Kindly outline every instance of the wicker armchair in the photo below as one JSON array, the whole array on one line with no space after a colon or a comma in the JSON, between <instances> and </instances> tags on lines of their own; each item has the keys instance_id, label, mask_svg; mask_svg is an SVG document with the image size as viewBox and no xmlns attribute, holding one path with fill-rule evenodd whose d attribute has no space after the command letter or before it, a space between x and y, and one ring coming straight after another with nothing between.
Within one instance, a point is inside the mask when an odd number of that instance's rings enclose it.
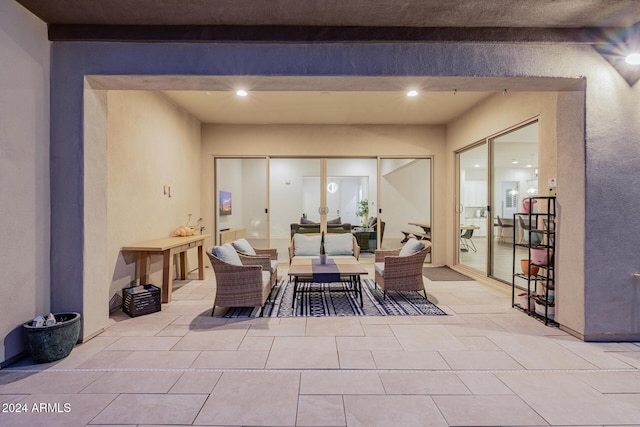
<instances>
[{"instance_id":1,"label":"wicker armchair","mask_svg":"<svg viewBox=\"0 0 640 427\"><path fill-rule=\"evenodd\" d=\"M383 291L385 300L387 290L398 291L423 291L426 300L427 295L424 287L422 273L423 265L426 255L431 251L431 243L427 241L422 241L425 247L417 252L407 256L398 256L401 249L391 250L377 250L375 253L375 282Z\"/></svg>"},{"instance_id":2,"label":"wicker armchair","mask_svg":"<svg viewBox=\"0 0 640 427\"><path fill-rule=\"evenodd\" d=\"M213 267L216 279L216 294L211 314L213 316L216 306L227 307L252 307L264 305L272 289L271 276L270 269L266 270L258 263L254 265L236 265L228 263L212 254L212 248L208 248L207 254ZM240 258L244 262L246 258Z\"/></svg>"},{"instance_id":3,"label":"wicker armchair","mask_svg":"<svg viewBox=\"0 0 640 427\"><path fill-rule=\"evenodd\" d=\"M263 249L257 248L253 248L257 255L251 255L237 251L243 265L260 265L264 271L269 271L271 276L271 286L273 287L277 279L278 256L276 248L267 248Z\"/></svg>"}]
</instances>

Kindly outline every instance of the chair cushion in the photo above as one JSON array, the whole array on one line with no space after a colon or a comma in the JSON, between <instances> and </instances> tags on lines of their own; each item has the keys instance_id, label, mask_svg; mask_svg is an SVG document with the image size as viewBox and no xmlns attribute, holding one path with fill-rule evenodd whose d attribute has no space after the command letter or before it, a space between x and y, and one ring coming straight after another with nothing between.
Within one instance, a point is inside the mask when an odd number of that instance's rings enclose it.
<instances>
[{"instance_id":1,"label":"chair cushion","mask_svg":"<svg viewBox=\"0 0 640 427\"><path fill-rule=\"evenodd\" d=\"M318 224L304 217L301 217L299 224Z\"/></svg>"},{"instance_id":2,"label":"chair cushion","mask_svg":"<svg viewBox=\"0 0 640 427\"><path fill-rule=\"evenodd\" d=\"M276 260L271 260L271 273L273 273L277 271L278 265L278 261Z\"/></svg>"},{"instance_id":3,"label":"chair cushion","mask_svg":"<svg viewBox=\"0 0 640 427\"><path fill-rule=\"evenodd\" d=\"M384 276L384 262L377 262L375 263L374 264L374 268L376 272L382 276Z\"/></svg>"},{"instance_id":4,"label":"chair cushion","mask_svg":"<svg viewBox=\"0 0 640 427\"><path fill-rule=\"evenodd\" d=\"M267 271L262 271L262 284L263 288L267 287L270 285L271 279L271 273Z\"/></svg>"},{"instance_id":5,"label":"chair cushion","mask_svg":"<svg viewBox=\"0 0 640 427\"><path fill-rule=\"evenodd\" d=\"M249 242L244 238L241 238L237 240L232 242L232 246L239 252L249 255L256 255L255 251Z\"/></svg>"},{"instance_id":6,"label":"chair cushion","mask_svg":"<svg viewBox=\"0 0 640 427\"><path fill-rule=\"evenodd\" d=\"M310 236L302 234L296 233L293 238L294 244L294 256L320 256L320 250L321 236L319 235Z\"/></svg>"},{"instance_id":7,"label":"chair cushion","mask_svg":"<svg viewBox=\"0 0 640 427\"><path fill-rule=\"evenodd\" d=\"M240 258L234 247L229 242L221 246L215 246L212 251L213 255L230 264L235 265L242 265Z\"/></svg>"},{"instance_id":8,"label":"chair cushion","mask_svg":"<svg viewBox=\"0 0 640 427\"><path fill-rule=\"evenodd\" d=\"M343 255L353 255L353 236L349 233L345 233L341 234L329 234L325 235L325 250L326 254L330 256Z\"/></svg>"},{"instance_id":9,"label":"chair cushion","mask_svg":"<svg viewBox=\"0 0 640 427\"><path fill-rule=\"evenodd\" d=\"M408 256L413 254L423 249L424 249L425 245L421 242L414 238L410 238L404 245L401 250L399 254L399 256Z\"/></svg>"}]
</instances>

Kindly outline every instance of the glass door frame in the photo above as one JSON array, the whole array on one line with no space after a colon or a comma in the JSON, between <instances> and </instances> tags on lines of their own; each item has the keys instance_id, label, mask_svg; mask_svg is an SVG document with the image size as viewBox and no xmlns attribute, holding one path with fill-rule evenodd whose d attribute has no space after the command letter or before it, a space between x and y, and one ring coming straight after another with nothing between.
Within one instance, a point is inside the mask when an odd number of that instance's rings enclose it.
<instances>
[{"instance_id":1,"label":"glass door frame","mask_svg":"<svg viewBox=\"0 0 640 427\"><path fill-rule=\"evenodd\" d=\"M497 214L497 208L494 204L495 191L494 176L494 140L502 136L540 121L540 116L536 115L515 125L511 126L462 148L458 150L454 151L455 159L455 177L454 181L455 215L455 222L453 225L453 232L452 236L455 242L453 246L454 254L454 265L469 268L480 273L484 274L489 278L503 283L510 284L511 282L494 276L493 260L494 256L494 244L493 246L494 235L498 227L494 222L494 218ZM487 258L486 273L460 263L460 240L459 235L460 229L459 225L461 212L460 205L460 154L483 144L486 144L487 154L487 235ZM538 147L540 137L538 134Z\"/></svg>"},{"instance_id":2,"label":"glass door frame","mask_svg":"<svg viewBox=\"0 0 640 427\"><path fill-rule=\"evenodd\" d=\"M461 182L460 177L461 173L460 162L460 156L464 153L484 145L488 152L487 156L487 172L486 177L487 187L486 206L487 210L486 223L487 237L492 237L493 233L492 209L491 202L492 198L491 189L491 175L490 173L492 166L489 146L487 138L476 142L454 152L455 158L455 178L454 182L455 188L454 194L455 206L455 220L453 226L454 243L453 248L455 252L454 260L454 264L463 266L487 275L489 278L489 269L491 262L491 244L487 241L487 254L485 271L479 270L461 263L460 255L461 249L461 230L460 226L462 217L461 216L464 212L461 200Z\"/></svg>"},{"instance_id":3,"label":"glass door frame","mask_svg":"<svg viewBox=\"0 0 640 427\"><path fill-rule=\"evenodd\" d=\"M270 156L250 155L224 155L218 156L214 155L212 158L212 174L213 202L213 232L212 230L214 245L218 245L220 241L219 219L220 205L218 194L220 190L217 175L218 171L217 160L232 160L234 159L241 160L253 159L265 161L265 202L265 238L266 242L270 242L270 190L269 186L270 160Z\"/></svg>"}]
</instances>

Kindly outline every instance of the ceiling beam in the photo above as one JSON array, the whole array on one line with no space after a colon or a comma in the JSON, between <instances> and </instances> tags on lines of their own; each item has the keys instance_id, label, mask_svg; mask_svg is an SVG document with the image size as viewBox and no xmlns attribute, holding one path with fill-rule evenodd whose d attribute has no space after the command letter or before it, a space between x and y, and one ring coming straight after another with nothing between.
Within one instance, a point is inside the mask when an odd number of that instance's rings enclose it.
<instances>
[{"instance_id":1,"label":"ceiling beam","mask_svg":"<svg viewBox=\"0 0 640 427\"><path fill-rule=\"evenodd\" d=\"M54 41L178 42L220 42L224 43L269 42L303 43L322 42L334 43L345 42L371 43L382 42L396 42L479 43L551 43L598 44L603 39L602 34L618 31L616 28L513 28L491 27L389 27L335 26L315 26L259 25L255 26L227 25L210 26L206 25L81 25L49 24L49 40Z\"/></svg>"}]
</instances>

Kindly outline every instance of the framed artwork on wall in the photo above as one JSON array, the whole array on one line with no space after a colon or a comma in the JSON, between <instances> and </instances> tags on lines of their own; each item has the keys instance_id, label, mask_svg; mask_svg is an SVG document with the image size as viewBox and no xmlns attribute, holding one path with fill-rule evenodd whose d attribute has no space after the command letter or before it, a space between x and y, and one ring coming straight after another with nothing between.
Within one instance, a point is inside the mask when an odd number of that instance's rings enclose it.
<instances>
[{"instance_id":1,"label":"framed artwork on wall","mask_svg":"<svg viewBox=\"0 0 640 427\"><path fill-rule=\"evenodd\" d=\"M219 213L222 217L222 215L232 215L232 196L230 192L224 191L219 191Z\"/></svg>"}]
</instances>

